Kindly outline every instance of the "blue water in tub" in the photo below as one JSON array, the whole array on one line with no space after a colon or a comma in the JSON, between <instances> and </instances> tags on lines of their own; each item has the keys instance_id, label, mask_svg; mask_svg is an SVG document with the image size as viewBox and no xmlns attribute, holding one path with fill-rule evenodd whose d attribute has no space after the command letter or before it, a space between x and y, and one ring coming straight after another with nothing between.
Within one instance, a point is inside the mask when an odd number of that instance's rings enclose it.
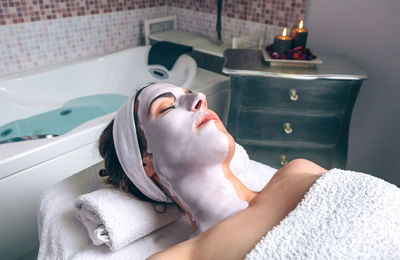
<instances>
[{"instance_id":1,"label":"blue water in tub","mask_svg":"<svg viewBox=\"0 0 400 260\"><path fill-rule=\"evenodd\" d=\"M106 114L117 111L124 102L128 100L128 97L118 94L101 94L97 95L94 95L82 97L70 100L58 109L39 114L31 117L13 121L2 126L0 126L0 143L7 143L42 138L48 138L64 134L83 123Z\"/></svg>"}]
</instances>

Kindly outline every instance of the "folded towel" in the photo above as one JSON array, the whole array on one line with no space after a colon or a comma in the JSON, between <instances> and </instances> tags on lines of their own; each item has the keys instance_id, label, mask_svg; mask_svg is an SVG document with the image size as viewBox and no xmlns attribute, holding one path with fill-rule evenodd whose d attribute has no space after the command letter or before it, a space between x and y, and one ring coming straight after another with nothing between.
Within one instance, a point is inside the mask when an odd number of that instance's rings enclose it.
<instances>
[{"instance_id":1,"label":"folded towel","mask_svg":"<svg viewBox=\"0 0 400 260\"><path fill-rule=\"evenodd\" d=\"M148 55L148 65L161 65L170 71L173 67L177 59L183 54L192 51L193 49L192 47L165 41L161 41L154 44L151 48Z\"/></svg>"},{"instance_id":2,"label":"folded towel","mask_svg":"<svg viewBox=\"0 0 400 260\"><path fill-rule=\"evenodd\" d=\"M121 191L113 187L109 187L79 196L75 204L78 211L76 216L85 226L94 245L106 244L111 250L115 251L148 234L178 219L182 214L175 204L156 204L142 201L125 192Z\"/></svg>"},{"instance_id":3,"label":"folded towel","mask_svg":"<svg viewBox=\"0 0 400 260\"><path fill-rule=\"evenodd\" d=\"M183 216L176 221L175 221L126 246L116 251L111 251L106 245L96 246L92 244L79 251L67 259L78 260L85 260L89 259L100 260L113 260L117 259L130 260L146 259L157 252L173 246L190 238L192 231L192 226L188 218Z\"/></svg>"},{"instance_id":4,"label":"folded towel","mask_svg":"<svg viewBox=\"0 0 400 260\"><path fill-rule=\"evenodd\" d=\"M295 209L284 219L261 239L246 257L246 259L376 259L400 259L400 189L394 185L372 176L366 174L343 170L333 169L326 173L318 179Z\"/></svg>"}]
</instances>

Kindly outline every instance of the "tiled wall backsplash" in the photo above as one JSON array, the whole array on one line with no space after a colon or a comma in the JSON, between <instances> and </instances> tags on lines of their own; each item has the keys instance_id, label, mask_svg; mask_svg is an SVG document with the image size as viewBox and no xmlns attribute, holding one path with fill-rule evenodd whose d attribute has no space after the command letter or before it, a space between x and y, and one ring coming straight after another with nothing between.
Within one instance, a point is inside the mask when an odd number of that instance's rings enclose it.
<instances>
[{"instance_id":1,"label":"tiled wall backsplash","mask_svg":"<svg viewBox=\"0 0 400 260\"><path fill-rule=\"evenodd\" d=\"M143 19L171 15L177 15L179 29L211 36L215 35L215 0L205 0L201 1L193 0L166 0L134 1L122 0L115 1L107 0L76 1L70 0L1 0L0 5L0 74L6 74L73 60L79 58L103 54L143 44ZM229 38L260 30L267 30L268 43L272 41L274 35L280 33L282 25L294 26L298 20L304 18L305 0L271 0L241 1L227 0L223 2L222 25L222 38Z\"/></svg>"},{"instance_id":2,"label":"tiled wall backsplash","mask_svg":"<svg viewBox=\"0 0 400 260\"><path fill-rule=\"evenodd\" d=\"M208 13L204 13L196 11L173 7L168 7L168 15L176 15L178 18L178 28L185 31L197 33L212 37L216 37L216 19L215 14ZM261 30L265 30L267 33L267 43L272 43L274 36L278 34L282 33L282 27L278 26L260 23L228 17L222 17L221 21L222 23L222 38L226 39L230 39L235 36L239 36L244 35Z\"/></svg>"},{"instance_id":3,"label":"tiled wall backsplash","mask_svg":"<svg viewBox=\"0 0 400 260\"><path fill-rule=\"evenodd\" d=\"M255 22L258 23L292 27L301 19L304 17L306 6L306 0L240 0L242 1L234 0L222 0L222 16ZM199 12L208 13L216 13L216 0L166 0L168 6L176 7Z\"/></svg>"},{"instance_id":4,"label":"tiled wall backsplash","mask_svg":"<svg viewBox=\"0 0 400 260\"><path fill-rule=\"evenodd\" d=\"M166 6L166 0L1 0L0 5L0 25L24 23L36 21L41 21L57 19L80 16L99 14L140 9L162 6Z\"/></svg>"},{"instance_id":5,"label":"tiled wall backsplash","mask_svg":"<svg viewBox=\"0 0 400 260\"><path fill-rule=\"evenodd\" d=\"M0 26L0 74L15 72L73 60L78 58L98 55L139 45L143 42L141 38L143 35L143 20L148 17L154 17L167 16L166 7L155 7L122 12L115 12L103 14L42 21L22 24L15 24L7 26Z\"/></svg>"}]
</instances>

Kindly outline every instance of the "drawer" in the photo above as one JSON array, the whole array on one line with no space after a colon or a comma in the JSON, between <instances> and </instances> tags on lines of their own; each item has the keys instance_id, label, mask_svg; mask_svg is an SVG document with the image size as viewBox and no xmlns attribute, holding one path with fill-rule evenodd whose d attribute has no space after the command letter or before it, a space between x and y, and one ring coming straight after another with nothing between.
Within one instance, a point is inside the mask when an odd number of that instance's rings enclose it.
<instances>
[{"instance_id":1,"label":"drawer","mask_svg":"<svg viewBox=\"0 0 400 260\"><path fill-rule=\"evenodd\" d=\"M293 142L307 142L323 144L336 144L342 119L342 116L329 116L305 115L285 114L273 113L261 111L242 111L239 115L237 133L236 137L241 139L260 140L288 141Z\"/></svg>"},{"instance_id":2,"label":"drawer","mask_svg":"<svg viewBox=\"0 0 400 260\"><path fill-rule=\"evenodd\" d=\"M320 111L343 112L345 109L352 81L328 80L302 80L284 79L265 77L244 77L240 79L240 105L247 107L259 107L304 110Z\"/></svg>"},{"instance_id":3,"label":"drawer","mask_svg":"<svg viewBox=\"0 0 400 260\"><path fill-rule=\"evenodd\" d=\"M320 165L325 168L330 169L332 166L332 160L334 153L334 149L313 148L307 147L286 147L262 146L246 145L242 144L251 159L268 165L278 169L284 165L291 160L300 158L307 159L316 163Z\"/></svg>"}]
</instances>

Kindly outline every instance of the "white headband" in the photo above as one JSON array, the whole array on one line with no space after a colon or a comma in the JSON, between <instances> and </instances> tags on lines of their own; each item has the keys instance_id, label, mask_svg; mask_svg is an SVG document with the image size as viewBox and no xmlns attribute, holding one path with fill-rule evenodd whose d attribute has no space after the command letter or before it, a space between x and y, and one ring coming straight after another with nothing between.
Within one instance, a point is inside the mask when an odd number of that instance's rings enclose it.
<instances>
[{"instance_id":1,"label":"white headband","mask_svg":"<svg viewBox=\"0 0 400 260\"><path fill-rule=\"evenodd\" d=\"M173 202L170 198L147 176L142 164L142 159L138 143L134 118L134 104L137 91L136 91L127 102L123 105L121 107L114 118L113 133L114 144L119 161L125 173L129 178L142 193L153 200L161 202Z\"/></svg>"}]
</instances>

